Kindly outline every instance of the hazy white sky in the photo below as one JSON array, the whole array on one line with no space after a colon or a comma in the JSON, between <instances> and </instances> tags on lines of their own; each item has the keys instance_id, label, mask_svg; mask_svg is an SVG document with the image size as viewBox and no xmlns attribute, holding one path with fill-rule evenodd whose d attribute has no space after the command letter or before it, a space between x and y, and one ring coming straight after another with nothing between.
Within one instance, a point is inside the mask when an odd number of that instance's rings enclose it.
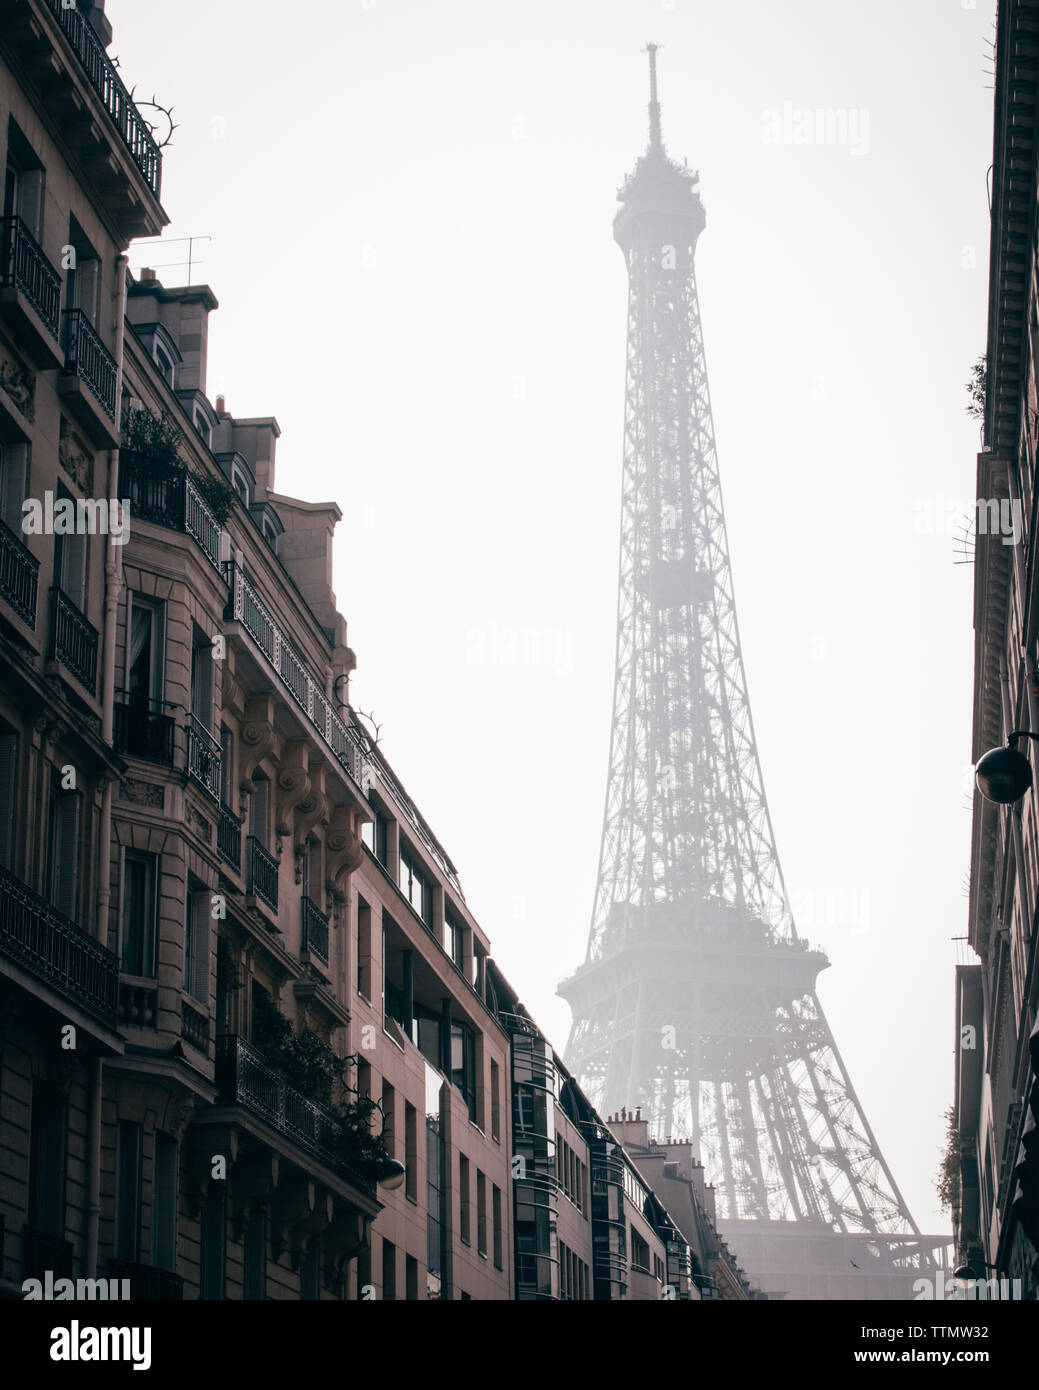
<instances>
[{"instance_id":1,"label":"hazy white sky","mask_svg":"<svg viewBox=\"0 0 1039 1390\"><path fill-rule=\"evenodd\" d=\"M125 78L174 108L179 125L163 169L170 237L210 234L194 279L211 283L223 307L212 317L210 385L238 416L275 414L281 425L278 490L341 504L335 586L359 660L352 698L382 721L385 751L459 866L469 903L491 936L496 958L561 1049L570 1014L553 989L584 957L600 837L613 676L626 294L624 264L610 232L617 188L646 143L645 41L658 41L664 140L700 171L708 221L698 254L701 300L742 638L766 789L798 928L831 955L819 994L869 1120L921 1228L946 1230L933 1191L953 1077L953 937L965 934L972 670L972 567L954 564L957 520L970 509L979 432L964 412L969 366L985 348L993 0L794 0L733 5L722 0L323 0L181 0L173 10L135 0L107 0ZM830 143L804 140L817 109L843 113ZM133 266L183 260L184 246L132 254Z\"/></svg>"}]
</instances>

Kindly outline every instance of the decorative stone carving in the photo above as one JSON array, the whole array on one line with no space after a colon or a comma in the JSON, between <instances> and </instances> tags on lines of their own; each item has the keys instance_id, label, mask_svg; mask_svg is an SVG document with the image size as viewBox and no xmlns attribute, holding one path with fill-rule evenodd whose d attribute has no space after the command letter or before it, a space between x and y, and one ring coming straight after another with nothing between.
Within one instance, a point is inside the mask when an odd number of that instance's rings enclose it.
<instances>
[{"instance_id":1,"label":"decorative stone carving","mask_svg":"<svg viewBox=\"0 0 1039 1390\"><path fill-rule=\"evenodd\" d=\"M252 775L274 748L275 736L273 721L273 698L268 697L250 704L246 711L246 718L241 727L241 746L239 762L240 817L244 819L247 806L247 799L254 789Z\"/></svg>"},{"instance_id":2,"label":"decorative stone carving","mask_svg":"<svg viewBox=\"0 0 1039 1390\"><path fill-rule=\"evenodd\" d=\"M33 423L35 419L34 396L35 376L19 363L0 357L0 385L14 404L29 423Z\"/></svg>"},{"instance_id":3,"label":"decorative stone carving","mask_svg":"<svg viewBox=\"0 0 1039 1390\"><path fill-rule=\"evenodd\" d=\"M164 805L164 789L162 785L150 783L130 778L124 778L120 786L119 795L119 800L145 806L162 809Z\"/></svg>"},{"instance_id":4,"label":"decorative stone carving","mask_svg":"<svg viewBox=\"0 0 1039 1390\"><path fill-rule=\"evenodd\" d=\"M286 744L277 778L277 786L279 790L275 830L278 836L291 835L293 810L309 795L311 785L307 767L307 743L301 739Z\"/></svg>"},{"instance_id":5,"label":"decorative stone carving","mask_svg":"<svg viewBox=\"0 0 1039 1390\"><path fill-rule=\"evenodd\" d=\"M213 827L209 821L189 802L186 808L186 820L188 825L207 845L211 843Z\"/></svg>"},{"instance_id":6,"label":"decorative stone carving","mask_svg":"<svg viewBox=\"0 0 1039 1390\"><path fill-rule=\"evenodd\" d=\"M94 461L93 455L74 433L63 415L60 420L59 458L61 465L80 490L86 493L93 493Z\"/></svg>"},{"instance_id":7,"label":"decorative stone carving","mask_svg":"<svg viewBox=\"0 0 1039 1390\"><path fill-rule=\"evenodd\" d=\"M326 838L327 856L327 886L334 899L342 902L346 899L347 880L352 872L357 869L363 860L363 847L354 827L354 813L346 806L339 806L336 810L330 823Z\"/></svg>"}]
</instances>

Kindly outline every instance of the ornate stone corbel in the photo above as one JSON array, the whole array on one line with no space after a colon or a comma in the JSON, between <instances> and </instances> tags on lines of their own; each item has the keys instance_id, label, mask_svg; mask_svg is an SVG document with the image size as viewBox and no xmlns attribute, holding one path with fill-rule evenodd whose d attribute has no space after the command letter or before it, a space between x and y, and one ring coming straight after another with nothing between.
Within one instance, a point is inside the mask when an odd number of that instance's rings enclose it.
<instances>
[{"instance_id":1,"label":"ornate stone corbel","mask_svg":"<svg viewBox=\"0 0 1039 1390\"><path fill-rule=\"evenodd\" d=\"M335 900L341 902L346 900L346 881L352 872L357 869L363 860L363 847L354 827L355 815L349 807L344 805L336 807L326 835L327 858L327 887Z\"/></svg>"},{"instance_id":2,"label":"ornate stone corbel","mask_svg":"<svg viewBox=\"0 0 1039 1390\"><path fill-rule=\"evenodd\" d=\"M241 748L239 760L240 818L245 819L247 799L254 789L252 775L272 750L275 742L273 697L268 696L252 701L247 708L241 730Z\"/></svg>"},{"instance_id":3,"label":"ornate stone corbel","mask_svg":"<svg viewBox=\"0 0 1039 1390\"><path fill-rule=\"evenodd\" d=\"M278 797L275 830L279 837L291 835L293 810L306 799L310 791L310 781L307 759L307 744L305 740L293 740L285 745L277 778Z\"/></svg>"},{"instance_id":4,"label":"ornate stone corbel","mask_svg":"<svg viewBox=\"0 0 1039 1390\"><path fill-rule=\"evenodd\" d=\"M294 840L294 851L297 856L302 854L312 830L330 815L330 808L325 792L326 765L322 763L311 761L308 768L310 785L306 794L296 806L296 826Z\"/></svg>"},{"instance_id":5,"label":"ornate stone corbel","mask_svg":"<svg viewBox=\"0 0 1039 1390\"><path fill-rule=\"evenodd\" d=\"M237 1163L231 1176L231 1219L234 1238L240 1240L253 1210L262 1205L269 1204L280 1178L280 1158L270 1151L249 1154Z\"/></svg>"},{"instance_id":6,"label":"ornate stone corbel","mask_svg":"<svg viewBox=\"0 0 1039 1390\"><path fill-rule=\"evenodd\" d=\"M271 1205L271 1250L276 1261L287 1246L293 1254L294 1260L298 1261L301 1243L299 1235L300 1224L313 1214L316 1202L316 1183L300 1174L291 1174L283 1176L275 1190Z\"/></svg>"}]
</instances>

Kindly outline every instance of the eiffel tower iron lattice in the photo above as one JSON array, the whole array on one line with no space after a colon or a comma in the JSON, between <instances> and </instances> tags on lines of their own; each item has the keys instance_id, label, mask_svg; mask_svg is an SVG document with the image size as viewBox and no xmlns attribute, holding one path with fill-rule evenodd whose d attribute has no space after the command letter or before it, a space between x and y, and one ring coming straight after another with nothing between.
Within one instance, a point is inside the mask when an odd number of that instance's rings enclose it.
<instances>
[{"instance_id":1,"label":"eiffel tower iron lattice","mask_svg":"<svg viewBox=\"0 0 1039 1390\"><path fill-rule=\"evenodd\" d=\"M575 1016L566 1058L600 1112L641 1105L659 1142L678 1134L690 1140L715 1188L720 1220L790 1232L792 1222L822 1233L875 1233L890 1259L919 1234L863 1113L816 996L816 976L829 962L797 933L783 883L756 748L738 632L693 259L705 219L696 173L669 157L661 140L655 46L650 45L650 143L620 191L614 232L629 274L620 572L614 707L600 864L586 963L559 986Z\"/></svg>"}]
</instances>

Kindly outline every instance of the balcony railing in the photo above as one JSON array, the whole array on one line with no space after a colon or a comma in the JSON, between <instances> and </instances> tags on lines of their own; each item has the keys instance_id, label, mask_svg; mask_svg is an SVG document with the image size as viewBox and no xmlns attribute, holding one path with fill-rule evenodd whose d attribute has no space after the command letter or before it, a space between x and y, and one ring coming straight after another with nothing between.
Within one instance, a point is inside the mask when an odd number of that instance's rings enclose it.
<instances>
[{"instance_id":1,"label":"balcony railing","mask_svg":"<svg viewBox=\"0 0 1039 1390\"><path fill-rule=\"evenodd\" d=\"M116 753L172 768L174 751L174 719L163 712L168 706L165 702L123 692L123 700L114 705L113 741Z\"/></svg>"},{"instance_id":2,"label":"balcony railing","mask_svg":"<svg viewBox=\"0 0 1039 1390\"><path fill-rule=\"evenodd\" d=\"M329 931L329 920L312 901L307 895L302 898L302 949L316 955L326 966L328 963Z\"/></svg>"},{"instance_id":3,"label":"balcony railing","mask_svg":"<svg viewBox=\"0 0 1039 1390\"><path fill-rule=\"evenodd\" d=\"M111 1280L130 1280L130 1296L133 1301L181 1301L183 1297L183 1278L173 1272L137 1263L109 1258L107 1262L107 1277Z\"/></svg>"},{"instance_id":4,"label":"balcony railing","mask_svg":"<svg viewBox=\"0 0 1039 1390\"><path fill-rule=\"evenodd\" d=\"M224 1101L243 1106L371 1196L375 1193L374 1182L358 1173L347 1161L346 1155L349 1136L345 1126L323 1107L310 1100L289 1084L283 1074L270 1065L260 1053L241 1037L225 1035L217 1040L217 1083Z\"/></svg>"},{"instance_id":5,"label":"balcony railing","mask_svg":"<svg viewBox=\"0 0 1039 1390\"><path fill-rule=\"evenodd\" d=\"M55 909L8 870L0 867L0 950L107 1025L115 1026L119 965L117 957Z\"/></svg>"},{"instance_id":6,"label":"balcony railing","mask_svg":"<svg viewBox=\"0 0 1039 1390\"><path fill-rule=\"evenodd\" d=\"M161 153L148 125L141 116L94 29L85 18L81 9L58 0L49 0L49 6L75 52L87 78L113 121L130 155L156 199L160 198L161 182Z\"/></svg>"},{"instance_id":7,"label":"balcony railing","mask_svg":"<svg viewBox=\"0 0 1039 1390\"><path fill-rule=\"evenodd\" d=\"M219 744L195 716L191 715L186 727L187 743L187 770L189 778L202 788L212 799L219 800L221 772L221 753Z\"/></svg>"},{"instance_id":8,"label":"balcony railing","mask_svg":"<svg viewBox=\"0 0 1039 1390\"><path fill-rule=\"evenodd\" d=\"M237 873L241 873L241 839L242 823L226 805L221 802L220 817L217 827L217 848L219 856Z\"/></svg>"},{"instance_id":9,"label":"balcony railing","mask_svg":"<svg viewBox=\"0 0 1039 1390\"><path fill-rule=\"evenodd\" d=\"M120 496L129 499L131 513L134 517L190 535L194 538L214 568L220 569L220 526L186 469L156 463L145 456L132 451L120 450Z\"/></svg>"},{"instance_id":10,"label":"balcony railing","mask_svg":"<svg viewBox=\"0 0 1039 1390\"><path fill-rule=\"evenodd\" d=\"M37 604L39 563L14 533L0 520L0 595L26 623L30 628L35 629Z\"/></svg>"},{"instance_id":11,"label":"balcony railing","mask_svg":"<svg viewBox=\"0 0 1039 1390\"><path fill-rule=\"evenodd\" d=\"M83 311L79 309L65 311L65 373L76 376L85 385L109 418L114 422L116 411L116 392L118 376L118 367Z\"/></svg>"},{"instance_id":12,"label":"balcony railing","mask_svg":"<svg viewBox=\"0 0 1039 1390\"><path fill-rule=\"evenodd\" d=\"M60 275L53 267L23 221L17 215L0 219L0 288L17 288L23 294L56 341L59 335L60 317Z\"/></svg>"},{"instance_id":13,"label":"balcony railing","mask_svg":"<svg viewBox=\"0 0 1039 1390\"><path fill-rule=\"evenodd\" d=\"M278 863L256 837L248 837L248 894L259 898L276 912L278 908Z\"/></svg>"},{"instance_id":14,"label":"balcony railing","mask_svg":"<svg viewBox=\"0 0 1039 1390\"><path fill-rule=\"evenodd\" d=\"M54 598L52 648L51 657L65 667L92 696L96 693L96 677L99 634L68 596L59 587L52 589Z\"/></svg>"},{"instance_id":15,"label":"balcony railing","mask_svg":"<svg viewBox=\"0 0 1039 1390\"><path fill-rule=\"evenodd\" d=\"M201 1053L208 1053L209 1045L209 1018L184 1001L182 1005L182 1031L184 1039Z\"/></svg>"}]
</instances>

